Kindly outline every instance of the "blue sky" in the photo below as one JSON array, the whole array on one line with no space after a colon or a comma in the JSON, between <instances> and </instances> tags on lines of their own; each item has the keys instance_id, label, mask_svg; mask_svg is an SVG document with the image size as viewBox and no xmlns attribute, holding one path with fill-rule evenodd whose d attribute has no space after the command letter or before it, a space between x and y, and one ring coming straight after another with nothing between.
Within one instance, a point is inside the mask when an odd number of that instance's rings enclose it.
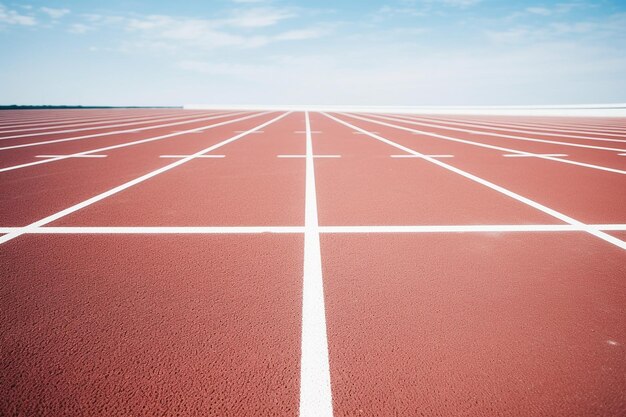
<instances>
[{"instance_id":1,"label":"blue sky","mask_svg":"<svg viewBox=\"0 0 626 417\"><path fill-rule=\"evenodd\" d=\"M626 101L626 2L617 0L586 1L414 0L361 1L245 0L185 1L130 0L34 1L20 2L0 0L0 104L169 105L192 103L221 104L477 105L606 103Z\"/></svg>"}]
</instances>

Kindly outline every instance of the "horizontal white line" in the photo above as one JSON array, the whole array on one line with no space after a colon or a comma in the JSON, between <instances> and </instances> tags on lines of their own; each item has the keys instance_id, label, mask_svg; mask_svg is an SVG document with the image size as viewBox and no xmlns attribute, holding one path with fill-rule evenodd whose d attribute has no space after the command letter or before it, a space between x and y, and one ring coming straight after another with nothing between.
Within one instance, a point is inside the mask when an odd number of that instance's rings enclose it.
<instances>
[{"instance_id":1,"label":"horizontal white line","mask_svg":"<svg viewBox=\"0 0 626 417\"><path fill-rule=\"evenodd\" d=\"M503 232L565 232L586 231L590 229L608 231L626 231L626 224L591 224L587 225L549 224L533 225L420 225L376 226L319 226L320 233L341 233L345 234L354 233L480 233ZM48 227L42 226L25 231L26 234L245 234L276 233L280 234L291 233L304 233L304 226L212 226L178 226L174 227L164 226L130 227L84 227L80 226L72 227ZM23 228L17 227L0 227L0 233L10 233Z\"/></svg>"},{"instance_id":2,"label":"horizontal white line","mask_svg":"<svg viewBox=\"0 0 626 417\"><path fill-rule=\"evenodd\" d=\"M306 155L296 155L285 154L281 155L277 155L278 158L306 158ZM312 155L313 158L341 158L341 155Z\"/></svg>"},{"instance_id":3,"label":"horizontal white line","mask_svg":"<svg viewBox=\"0 0 626 417\"><path fill-rule=\"evenodd\" d=\"M261 130L257 131L251 133L253 134L260 134L264 133L264 130ZM243 133L247 131L236 130L236 131L233 132L235 133Z\"/></svg>"},{"instance_id":4,"label":"horizontal white line","mask_svg":"<svg viewBox=\"0 0 626 417\"><path fill-rule=\"evenodd\" d=\"M294 131L294 133L299 134L305 134L308 132L304 131ZM308 133L315 134L319 134L323 132L321 131L311 131Z\"/></svg>"},{"instance_id":5,"label":"horizontal white line","mask_svg":"<svg viewBox=\"0 0 626 417\"><path fill-rule=\"evenodd\" d=\"M205 133L205 131L204 130L190 131L190 132L183 130L174 130L170 132L173 133L177 133L186 132L190 134L196 134Z\"/></svg>"},{"instance_id":6,"label":"horizontal white line","mask_svg":"<svg viewBox=\"0 0 626 417\"><path fill-rule=\"evenodd\" d=\"M503 154L504 157L565 157L569 155L565 154L541 154L529 153L527 154Z\"/></svg>"},{"instance_id":7,"label":"horizontal white line","mask_svg":"<svg viewBox=\"0 0 626 417\"><path fill-rule=\"evenodd\" d=\"M203 155L196 155L198 156L190 155L160 155L159 158L175 158L173 159L180 158L188 158L190 157L194 159L197 158L224 158L225 156L226 155L214 154L205 154Z\"/></svg>"},{"instance_id":8,"label":"horizontal white line","mask_svg":"<svg viewBox=\"0 0 626 417\"><path fill-rule=\"evenodd\" d=\"M427 157L434 158L451 158L455 156L453 155L445 155L447 154L441 155L424 155L402 154L398 154L396 155L390 155L390 157L395 158L423 158Z\"/></svg>"},{"instance_id":9,"label":"horizontal white line","mask_svg":"<svg viewBox=\"0 0 626 417\"><path fill-rule=\"evenodd\" d=\"M626 153L619 153L618 156L626 156Z\"/></svg>"},{"instance_id":10,"label":"horizontal white line","mask_svg":"<svg viewBox=\"0 0 626 417\"><path fill-rule=\"evenodd\" d=\"M67 158L106 158L107 156L108 155L96 154L71 154L69 155L37 155L34 157L39 158L56 158L60 157Z\"/></svg>"},{"instance_id":11,"label":"horizontal white line","mask_svg":"<svg viewBox=\"0 0 626 417\"><path fill-rule=\"evenodd\" d=\"M351 133L354 133L352 134L359 135L364 135L364 133L362 132L355 131ZM380 134L379 132L373 131L370 133L379 134Z\"/></svg>"}]
</instances>

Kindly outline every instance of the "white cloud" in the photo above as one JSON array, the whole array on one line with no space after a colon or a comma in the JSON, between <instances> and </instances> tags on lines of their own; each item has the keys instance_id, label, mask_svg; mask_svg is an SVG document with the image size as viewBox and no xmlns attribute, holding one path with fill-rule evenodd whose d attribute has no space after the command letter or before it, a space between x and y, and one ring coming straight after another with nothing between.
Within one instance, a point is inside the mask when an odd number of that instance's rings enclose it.
<instances>
[{"instance_id":1,"label":"white cloud","mask_svg":"<svg viewBox=\"0 0 626 417\"><path fill-rule=\"evenodd\" d=\"M92 29L90 26L80 23L74 23L76 24L71 24L67 30L71 33L78 34L82 34L87 32Z\"/></svg>"},{"instance_id":2,"label":"white cloud","mask_svg":"<svg viewBox=\"0 0 626 417\"><path fill-rule=\"evenodd\" d=\"M37 22L35 18L31 16L22 14L14 10L8 8L1 4L0 5L0 25L4 24L13 25L29 26L33 26L37 24Z\"/></svg>"},{"instance_id":3,"label":"white cloud","mask_svg":"<svg viewBox=\"0 0 626 417\"><path fill-rule=\"evenodd\" d=\"M525 10L529 13L544 16L548 16L552 14L552 12L550 9L543 7L529 7Z\"/></svg>"},{"instance_id":4,"label":"white cloud","mask_svg":"<svg viewBox=\"0 0 626 417\"><path fill-rule=\"evenodd\" d=\"M261 8L253 8L249 9L243 9L235 10L232 17L219 23L230 26L244 28L258 28L272 26L283 20L295 17L295 13L285 9Z\"/></svg>"},{"instance_id":5,"label":"white cloud","mask_svg":"<svg viewBox=\"0 0 626 417\"><path fill-rule=\"evenodd\" d=\"M70 13L70 10L65 8L60 9L56 8L42 7L41 6L40 11L48 15L50 18L55 19L59 19L66 15Z\"/></svg>"}]
</instances>

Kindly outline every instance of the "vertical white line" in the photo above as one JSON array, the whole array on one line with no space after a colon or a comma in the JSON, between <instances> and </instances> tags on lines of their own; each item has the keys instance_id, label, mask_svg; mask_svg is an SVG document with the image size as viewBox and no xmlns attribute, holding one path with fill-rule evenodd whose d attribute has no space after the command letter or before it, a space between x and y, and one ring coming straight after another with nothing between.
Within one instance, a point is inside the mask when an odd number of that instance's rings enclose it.
<instances>
[{"instance_id":1,"label":"vertical white line","mask_svg":"<svg viewBox=\"0 0 626 417\"><path fill-rule=\"evenodd\" d=\"M332 417L333 413L325 313L321 256L314 170L314 165L309 114L305 111L306 137L306 163L304 251L302 317L301 364L300 397L300 417Z\"/></svg>"}]
</instances>

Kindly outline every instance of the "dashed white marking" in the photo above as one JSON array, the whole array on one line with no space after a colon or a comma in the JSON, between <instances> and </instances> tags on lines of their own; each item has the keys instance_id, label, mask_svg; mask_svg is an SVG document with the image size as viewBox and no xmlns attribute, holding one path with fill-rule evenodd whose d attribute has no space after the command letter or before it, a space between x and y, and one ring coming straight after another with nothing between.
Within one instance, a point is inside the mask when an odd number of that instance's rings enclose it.
<instances>
[{"instance_id":1,"label":"dashed white marking","mask_svg":"<svg viewBox=\"0 0 626 417\"><path fill-rule=\"evenodd\" d=\"M96 154L70 154L66 155L37 155L34 157L39 158L106 158L107 156L108 155Z\"/></svg>"},{"instance_id":2,"label":"dashed white marking","mask_svg":"<svg viewBox=\"0 0 626 417\"><path fill-rule=\"evenodd\" d=\"M277 158L305 158L308 156L307 155L287 154L280 154L282 155L277 155ZM341 155L312 155L313 158L341 158Z\"/></svg>"},{"instance_id":3,"label":"dashed white marking","mask_svg":"<svg viewBox=\"0 0 626 417\"><path fill-rule=\"evenodd\" d=\"M359 135L364 135L364 133L356 131L355 131L351 133L354 133L352 134ZM371 132L375 134L381 134L378 132Z\"/></svg>"},{"instance_id":4,"label":"dashed white marking","mask_svg":"<svg viewBox=\"0 0 626 417\"><path fill-rule=\"evenodd\" d=\"M616 341L612 340L607 340L607 343L612 346L617 346L620 344Z\"/></svg>"},{"instance_id":5,"label":"dashed white marking","mask_svg":"<svg viewBox=\"0 0 626 417\"><path fill-rule=\"evenodd\" d=\"M398 154L396 155L390 155L391 158L422 158L426 157L433 158L452 158L455 156L453 155L444 154L442 155L426 155L420 156L422 155L402 154Z\"/></svg>"},{"instance_id":6,"label":"dashed white marking","mask_svg":"<svg viewBox=\"0 0 626 417\"><path fill-rule=\"evenodd\" d=\"M254 134L262 134L266 131L261 130L260 131L256 131L252 133ZM233 132L236 133L242 133L246 131L237 130Z\"/></svg>"},{"instance_id":7,"label":"dashed white marking","mask_svg":"<svg viewBox=\"0 0 626 417\"><path fill-rule=\"evenodd\" d=\"M305 111L306 140L305 216L303 296L302 303L302 323L300 397L299 417L332 417L333 413L325 314L321 253L320 245L312 145L309 115Z\"/></svg>"},{"instance_id":8,"label":"dashed white marking","mask_svg":"<svg viewBox=\"0 0 626 417\"><path fill-rule=\"evenodd\" d=\"M299 134L319 134L323 132L321 131L309 131L311 132L305 131L294 131L294 133Z\"/></svg>"},{"instance_id":9,"label":"dashed white marking","mask_svg":"<svg viewBox=\"0 0 626 417\"><path fill-rule=\"evenodd\" d=\"M618 156L626 156L626 153L619 153Z\"/></svg>"},{"instance_id":10,"label":"dashed white marking","mask_svg":"<svg viewBox=\"0 0 626 417\"><path fill-rule=\"evenodd\" d=\"M541 154L529 153L525 154L519 153L521 154L503 154L503 157L564 157L569 156L566 154Z\"/></svg>"},{"instance_id":11,"label":"dashed white marking","mask_svg":"<svg viewBox=\"0 0 626 417\"><path fill-rule=\"evenodd\" d=\"M192 155L160 155L159 158L170 158L174 159L179 158L225 158L225 155L215 154L203 154L205 155L200 155L196 156Z\"/></svg>"}]
</instances>

